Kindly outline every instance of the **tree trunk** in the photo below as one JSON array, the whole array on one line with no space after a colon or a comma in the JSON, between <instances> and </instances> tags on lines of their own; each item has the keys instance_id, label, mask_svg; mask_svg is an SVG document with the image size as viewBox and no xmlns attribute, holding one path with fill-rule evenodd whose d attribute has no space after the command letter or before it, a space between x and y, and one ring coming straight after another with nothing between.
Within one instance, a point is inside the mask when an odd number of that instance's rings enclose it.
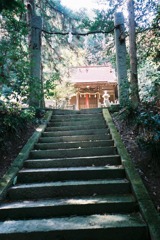
<instances>
[{"instance_id":1,"label":"tree trunk","mask_svg":"<svg viewBox=\"0 0 160 240\"><path fill-rule=\"evenodd\" d=\"M133 108L136 108L138 105L140 100L139 99L138 82L137 64L137 55L136 42L135 25L135 20L134 5L134 1L132 0L128 0L128 4L129 22L129 40L130 58L130 76L131 94L131 99Z\"/></svg>"}]
</instances>

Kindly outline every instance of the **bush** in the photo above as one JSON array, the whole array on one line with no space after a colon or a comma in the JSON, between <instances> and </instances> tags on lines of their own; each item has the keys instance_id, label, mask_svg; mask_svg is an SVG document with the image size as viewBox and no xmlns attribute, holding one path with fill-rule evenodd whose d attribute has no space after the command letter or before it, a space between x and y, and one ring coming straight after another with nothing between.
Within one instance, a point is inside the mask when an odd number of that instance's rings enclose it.
<instances>
[{"instance_id":1,"label":"bush","mask_svg":"<svg viewBox=\"0 0 160 240\"><path fill-rule=\"evenodd\" d=\"M140 112L138 117L137 118L137 122L139 130L139 137L137 137L137 140L141 148L143 148L150 151L152 155L152 161L153 159L156 163L160 164L160 116L158 112L159 111L148 109L142 109L144 110Z\"/></svg>"},{"instance_id":2,"label":"bush","mask_svg":"<svg viewBox=\"0 0 160 240\"><path fill-rule=\"evenodd\" d=\"M32 125L32 123L35 118L35 112L34 108L24 109L18 108L20 107L16 104L10 103L6 103L2 101L0 101L0 148L2 151L6 151L7 147L7 143L10 139L14 140L12 139L20 138L22 132L24 132L31 123Z\"/></svg>"},{"instance_id":3,"label":"bush","mask_svg":"<svg viewBox=\"0 0 160 240\"><path fill-rule=\"evenodd\" d=\"M113 115L117 122L118 121L122 125L125 127L127 125L131 128L135 135L137 141L141 149L146 151L151 154L151 160L152 162L160 165L160 116L158 107L156 107L152 102L148 103L146 102L142 104L136 109L133 109L131 105L129 104L124 108L120 109L119 112L114 112Z\"/></svg>"}]
</instances>

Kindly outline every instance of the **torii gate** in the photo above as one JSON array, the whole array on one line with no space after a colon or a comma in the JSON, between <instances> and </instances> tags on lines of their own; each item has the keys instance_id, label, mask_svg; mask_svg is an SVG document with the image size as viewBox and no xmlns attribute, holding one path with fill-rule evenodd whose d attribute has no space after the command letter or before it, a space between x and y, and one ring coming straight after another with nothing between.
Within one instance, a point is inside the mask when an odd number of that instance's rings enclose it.
<instances>
[{"instance_id":1,"label":"torii gate","mask_svg":"<svg viewBox=\"0 0 160 240\"><path fill-rule=\"evenodd\" d=\"M35 5L34 0L28 0L27 4L28 14L28 20L31 31L29 38L30 55L31 63L31 71L30 90L29 105L36 107L44 107L43 85L42 81L41 66L41 44L42 22L42 18L36 15L35 10ZM115 34L116 54L117 72L118 76L119 94L119 99L120 105L125 106L128 101L129 97L128 90L129 89L128 82L126 64L126 49L124 31L124 19L123 14L119 12L115 14Z\"/></svg>"},{"instance_id":2,"label":"torii gate","mask_svg":"<svg viewBox=\"0 0 160 240\"><path fill-rule=\"evenodd\" d=\"M126 59L126 45L125 41L124 24L124 18L122 13L121 12L117 12L116 14L115 12L115 19L114 23L115 27L115 36L116 54L116 64L117 68L118 84L119 102L121 106L126 106L128 102L129 98L129 86L127 74Z\"/></svg>"},{"instance_id":3,"label":"torii gate","mask_svg":"<svg viewBox=\"0 0 160 240\"><path fill-rule=\"evenodd\" d=\"M35 5L34 0L28 0L27 4L28 16L28 21L30 29L29 40L30 55L31 69L30 89L29 104L30 106L39 107L44 107L43 85L42 81L41 62L41 43L42 23L42 19L41 17L36 15L35 10Z\"/></svg>"}]
</instances>

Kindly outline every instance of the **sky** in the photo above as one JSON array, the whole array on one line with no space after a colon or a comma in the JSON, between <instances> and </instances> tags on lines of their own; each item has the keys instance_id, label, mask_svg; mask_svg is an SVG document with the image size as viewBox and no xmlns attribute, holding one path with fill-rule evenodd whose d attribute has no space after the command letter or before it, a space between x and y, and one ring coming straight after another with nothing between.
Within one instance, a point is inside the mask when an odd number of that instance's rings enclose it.
<instances>
[{"instance_id":1,"label":"sky","mask_svg":"<svg viewBox=\"0 0 160 240\"><path fill-rule=\"evenodd\" d=\"M106 10L108 7L107 0L106 0L106 4L101 4L103 3L99 4L97 2L99 1L95 0L61 0L62 5L67 7L68 8L69 8L74 11L78 11L81 8L85 8L87 9L89 14L91 15L89 16L94 16L94 14L92 10L93 9ZM126 7L123 7L118 10L121 11L122 11L125 16L126 16L127 18L128 14L126 10Z\"/></svg>"},{"instance_id":2,"label":"sky","mask_svg":"<svg viewBox=\"0 0 160 240\"><path fill-rule=\"evenodd\" d=\"M96 0L61 0L62 5L63 5L75 11L80 9L81 8L85 8L89 10L92 8L98 8L98 3L97 5Z\"/></svg>"}]
</instances>

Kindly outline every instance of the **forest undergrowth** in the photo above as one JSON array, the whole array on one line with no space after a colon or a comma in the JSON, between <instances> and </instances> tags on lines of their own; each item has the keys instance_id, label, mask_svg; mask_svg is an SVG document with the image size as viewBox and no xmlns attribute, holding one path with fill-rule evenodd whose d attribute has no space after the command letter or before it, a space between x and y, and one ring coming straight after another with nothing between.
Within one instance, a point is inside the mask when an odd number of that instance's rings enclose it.
<instances>
[{"instance_id":1,"label":"forest undergrowth","mask_svg":"<svg viewBox=\"0 0 160 240\"><path fill-rule=\"evenodd\" d=\"M159 213L160 211L160 109L156 107L155 108L145 105L141 105L136 111L126 108L124 108L117 112L112 113L113 119L118 131L120 134L125 146L128 151L135 166L143 181L156 208Z\"/></svg>"},{"instance_id":2,"label":"forest undergrowth","mask_svg":"<svg viewBox=\"0 0 160 240\"><path fill-rule=\"evenodd\" d=\"M41 123L42 118L44 115L44 111L42 110L33 108L33 107L25 109L21 109L17 104L12 103L8 103L8 104L1 101L0 104L0 159L0 178L2 177L9 168L12 163L20 151L31 136L35 130L37 126Z\"/></svg>"}]
</instances>

